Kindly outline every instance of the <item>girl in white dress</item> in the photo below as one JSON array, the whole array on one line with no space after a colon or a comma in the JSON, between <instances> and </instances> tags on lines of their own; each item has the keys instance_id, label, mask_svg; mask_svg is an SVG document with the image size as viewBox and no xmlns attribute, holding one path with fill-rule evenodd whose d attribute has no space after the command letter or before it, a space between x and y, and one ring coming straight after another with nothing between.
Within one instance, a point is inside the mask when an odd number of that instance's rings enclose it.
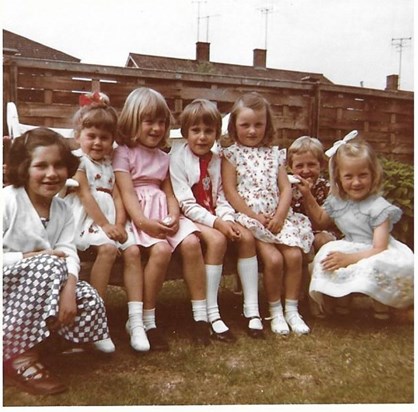
<instances>
[{"instance_id":1,"label":"girl in white dress","mask_svg":"<svg viewBox=\"0 0 418 412\"><path fill-rule=\"evenodd\" d=\"M383 174L381 166L374 151L366 142L356 137L358 132L353 131L326 152L330 158L331 193L321 209L309 191L309 183L302 178L299 187L304 197L304 203L312 220L321 227L326 228L334 222L345 236L343 240L332 241L324 245L316 255L313 264L312 280L310 286L310 295L323 307L324 295L339 298L355 293L365 294L373 299L374 315L376 319L389 319L389 307L405 308L413 304L413 285L414 263L413 253L407 246L393 238L390 234L393 226L400 218L402 213L399 208L391 204L379 195ZM345 304L339 299L340 310L345 308Z\"/></svg>"},{"instance_id":2,"label":"girl in white dress","mask_svg":"<svg viewBox=\"0 0 418 412\"><path fill-rule=\"evenodd\" d=\"M308 334L310 330L301 317L298 311L298 301L300 293L302 276L302 254L310 251L313 240L312 229L308 218L301 214L294 213L290 207L292 191L285 167L285 157L278 147L271 144L274 133L271 110L268 102L259 93L249 93L237 100L231 112L228 128L229 136L236 141L233 145L223 150L222 179L226 198L237 212L236 221L252 231L256 240L257 250L264 267L263 272L263 279L271 317L271 329L274 333L286 335L291 330L298 334ZM283 310L281 300L282 296L283 272L284 280L285 314Z\"/></svg>"},{"instance_id":3,"label":"girl in white dress","mask_svg":"<svg viewBox=\"0 0 418 412\"><path fill-rule=\"evenodd\" d=\"M113 264L120 250L124 261L124 282L126 289L128 301L129 325L128 331L132 348L137 351L148 351L150 347L143 325L143 273L139 248L136 244L131 224L127 219L126 213L117 187L111 161L112 149L117 126L117 113L109 104L107 96L97 93L81 96L80 101L82 105L74 117L75 129L75 138L80 147L80 165L73 179L79 183L79 187L76 193L66 196L66 201L72 206L76 223L76 245L79 250L95 249L97 253L90 275L90 282L104 299Z\"/></svg>"}]
</instances>

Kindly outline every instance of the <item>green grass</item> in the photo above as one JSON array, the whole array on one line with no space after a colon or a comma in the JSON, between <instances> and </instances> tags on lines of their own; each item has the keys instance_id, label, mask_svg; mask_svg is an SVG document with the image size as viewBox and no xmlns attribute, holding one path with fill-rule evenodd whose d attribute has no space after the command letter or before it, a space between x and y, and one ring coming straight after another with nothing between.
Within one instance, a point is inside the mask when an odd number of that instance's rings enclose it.
<instances>
[{"instance_id":1,"label":"green grass","mask_svg":"<svg viewBox=\"0 0 418 412\"><path fill-rule=\"evenodd\" d=\"M383 325L373 320L368 312L358 310L346 319L334 318L323 320L311 318L306 308L302 306L301 310L312 331L311 335L280 337L272 334L266 321L266 340L256 341L246 336L241 311L241 297L231 293L231 277L225 277L220 295L220 307L224 318L239 340L233 345L215 342L208 347L196 347L191 341L191 307L183 281L165 282L157 311L157 320L170 342L170 352L139 354L131 350L124 328L127 313L125 293L122 288L110 287L107 303L111 333L118 351L109 358L93 354L61 355L49 349L49 355L45 360L49 367L70 386L70 391L60 395L45 397L26 394L13 387L4 387L3 406L64 406L153 405L196 405L341 404L410 404L414 402L413 322L391 322ZM268 316L262 290L260 296L263 315Z\"/></svg>"}]
</instances>

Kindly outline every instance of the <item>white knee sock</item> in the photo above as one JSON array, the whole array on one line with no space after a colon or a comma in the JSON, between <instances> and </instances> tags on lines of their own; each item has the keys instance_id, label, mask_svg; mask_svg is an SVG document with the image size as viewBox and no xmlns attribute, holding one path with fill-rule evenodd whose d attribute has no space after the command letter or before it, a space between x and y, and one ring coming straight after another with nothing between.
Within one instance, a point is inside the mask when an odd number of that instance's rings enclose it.
<instances>
[{"instance_id":1,"label":"white knee sock","mask_svg":"<svg viewBox=\"0 0 418 412\"><path fill-rule=\"evenodd\" d=\"M205 265L206 275L206 289L207 311L208 321L212 322L218 319L219 320L211 325L216 333L220 333L224 332L228 330L228 328L222 320L219 312L218 301L218 292L222 274L223 265Z\"/></svg>"},{"instance_id":2,"label":"white knee sock","mask_svg":"<svg viewBox=\"0 0 418 412\"><path fill-rule=\"evenodd\" d=\"M143 302L135 301L131 301L129 302L128 303L128 314L130 326L132 328L139 326L143 326L144 325L143 320Z\"/></svg>"},{"instance_id":3,"label":"white knee sock","mask_svg":"<svg viewBox=\"0 0 418 412\"><path fill-rule=\"evenodd\" d=\"M207 316L207 308L206 299L204 300L191 300L192 306L193 319L196 321L203 321L207 322L208 321Z\"/></svg>"},{"instance_id":4,"label":"white knee sock","mask_svg":"<svg viewBox=\"0 0 418 412\"><path fill-rule=\"evenodd\" d=\"M256 256L248 258L239 258L237 264L237 270L241 281L243 293L244 302L243 303L243 308L244 316L248 318L255 316L259 316L258 291L258 262Z\"/></svg>"},{"instance_id":5,"label":"white knee sock","mask_svg":"<svg viewBox=\"0 0 418 412\"><path fill-rule=\"evenodd\" d=\"M144 309L143 312L143 320L146 332L147 331L151 329L156 328L155 315L155 308L151 309Z\"/></svg>"}]
</instances>

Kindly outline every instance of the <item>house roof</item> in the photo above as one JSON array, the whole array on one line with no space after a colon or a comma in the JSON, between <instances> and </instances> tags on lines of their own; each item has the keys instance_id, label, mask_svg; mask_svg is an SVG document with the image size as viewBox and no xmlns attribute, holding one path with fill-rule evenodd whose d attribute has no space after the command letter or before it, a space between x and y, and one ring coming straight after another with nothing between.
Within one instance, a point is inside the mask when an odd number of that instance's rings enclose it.
<instances>
[{"instance_id":1,"label":"house roof","mask_svg":"<svg viewBox=\"0 0 418 412\"><path fill-rule=\"evenodd\" d=\"M74 62L80 62L80 59L77 58L27 38L3 29L3 54L16 55L23 57L33 58L47 60Z\"/></svg>"},{"instance_id":2,"label":"house roof","mask_svg":"<svg viewBox=\"0 0 418 412\"><path fill-rule=\"evenodd\" d=\"M333 83L322 74L296 71L284 70L262 67L248 66L233 64L219 63L203 60L196 60L147 55L135 53L130 53L125 66L143 69L150 69L181 72L224 75L236 77L254 78L290 81L299 81L303 80L318 81L322 83L332 84Z\"/></svg>"}]
</instances>

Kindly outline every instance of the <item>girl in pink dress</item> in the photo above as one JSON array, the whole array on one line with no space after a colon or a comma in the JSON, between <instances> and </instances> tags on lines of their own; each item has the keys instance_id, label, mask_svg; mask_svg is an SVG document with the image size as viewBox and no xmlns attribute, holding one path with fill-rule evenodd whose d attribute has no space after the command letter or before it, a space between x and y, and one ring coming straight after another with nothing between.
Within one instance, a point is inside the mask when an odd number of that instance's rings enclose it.
<instances>
[{"instance_id":1,"label":"girl in pink dress","mask_svg":"<svg viewBox=\"0 0 418 412\"><path fill-rule=\"evenodd\" d=\"M178 203L173 193L169 176L169 156L160 149L165 145L169 134L171 119L171 114L166 102L161 94L149 88L138 88L131 92L126 101L119 118L119 128L120 134L117 140L118 146L114 152L113 163L117 183L126 209L131 218L137 243L142 248L147 250L149 257L144 269L144 325L152 350L168 350L168 345L156 326L155 315L157 296L163 284L173 251L178 247L182 255L184 277L190 293L194 322L194 336L197 343L209 344L209 326L207 322L205 279L205 267L200 242L195 233L199 231L193 222L181 215Z\"/></svg>"}]
</instances>

